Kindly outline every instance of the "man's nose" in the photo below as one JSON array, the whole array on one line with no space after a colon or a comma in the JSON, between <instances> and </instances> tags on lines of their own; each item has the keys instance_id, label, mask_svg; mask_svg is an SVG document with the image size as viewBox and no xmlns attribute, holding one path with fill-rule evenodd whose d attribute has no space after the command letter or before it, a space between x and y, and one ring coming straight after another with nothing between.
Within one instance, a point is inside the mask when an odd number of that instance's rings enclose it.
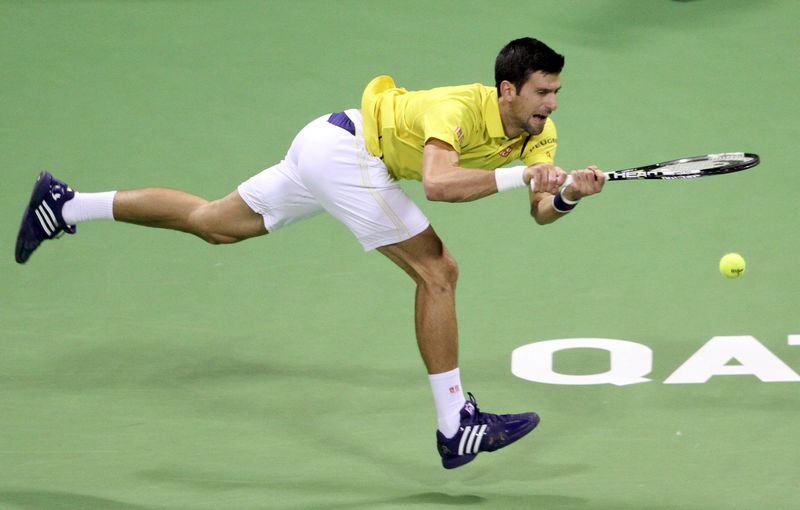
<instances>
[{"instance_id":1,"label":"man's nose","mask_svg":"<svg viewBox=\"0 0 800 510\"><path fill-rule=\"evenodd\" d=\"M556 110L558 106L557 101L557 96L554 94L550 94L548 98L548 100L546 104L547 106L551 111L551 112Z\"/></svg>"}]
</instances>

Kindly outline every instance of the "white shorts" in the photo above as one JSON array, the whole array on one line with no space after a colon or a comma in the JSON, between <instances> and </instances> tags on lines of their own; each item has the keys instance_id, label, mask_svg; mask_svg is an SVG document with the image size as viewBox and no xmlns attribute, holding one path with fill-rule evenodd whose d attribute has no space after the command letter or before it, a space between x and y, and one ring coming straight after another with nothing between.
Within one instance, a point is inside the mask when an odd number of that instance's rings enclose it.
<instances>
[{"instance_id":1,"label":"white shorts","mask_svg":"<svg viewBox=\"0 0 800 510\"><path fill-rule=\"evenodd\" d=\"M426 229L430 222L390 175L382 160L370 154L366 149L362 133L362 118L359 110L353 109L344 112L353 124L355 135L344 128L327 122L330 115L323 116L307 124L294 139L286 156L281 162L248 179L238 187L238 192L253 211L263 216L267 231L273 232L285 226L323 211L327 211L351 230L366 251L409 239Z\"/></svg>"}]
</instances>

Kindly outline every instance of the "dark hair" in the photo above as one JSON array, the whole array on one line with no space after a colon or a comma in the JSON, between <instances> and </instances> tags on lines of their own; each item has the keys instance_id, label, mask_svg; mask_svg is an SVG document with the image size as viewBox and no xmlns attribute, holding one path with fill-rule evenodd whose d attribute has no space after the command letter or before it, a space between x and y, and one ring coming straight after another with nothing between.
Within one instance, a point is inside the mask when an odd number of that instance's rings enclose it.
<instances>
[{"instance_id":1,"label":"dark hair","mask_svg":"<svg viewBox=\"0 0 800 510\"><path fill-rule=\"evenodd\" d=\"M527 37L513 40L500 50L495 62L495 80L498 93L500 92L500 82L509 80L516 88L518 92L533 72L540 71L549 74L559 74L564 66L564 56L557 53L544 43L534 38Z\"/></svg>"}]
</instances>

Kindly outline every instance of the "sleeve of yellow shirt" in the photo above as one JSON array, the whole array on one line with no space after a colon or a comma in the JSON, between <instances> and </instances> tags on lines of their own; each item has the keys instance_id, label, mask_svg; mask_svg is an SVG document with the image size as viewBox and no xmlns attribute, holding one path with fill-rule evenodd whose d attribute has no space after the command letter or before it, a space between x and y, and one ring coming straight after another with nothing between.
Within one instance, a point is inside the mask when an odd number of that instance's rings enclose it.
<instances>
[{"instance_id":1,"label":"sleeve of yellow shirt","mask_svg":"<svg viewBox=\"0 0 800 510\"><path fill-rule=\"evenodd\" d=\"M423 144L433 137L451 145L457 153L461 154L466 140L470 140L473 133L477 127L477 112L471 110L469 106L459 101L445 100L421 114L419 122L423 135Z\"/></svg>"}]
</instances>

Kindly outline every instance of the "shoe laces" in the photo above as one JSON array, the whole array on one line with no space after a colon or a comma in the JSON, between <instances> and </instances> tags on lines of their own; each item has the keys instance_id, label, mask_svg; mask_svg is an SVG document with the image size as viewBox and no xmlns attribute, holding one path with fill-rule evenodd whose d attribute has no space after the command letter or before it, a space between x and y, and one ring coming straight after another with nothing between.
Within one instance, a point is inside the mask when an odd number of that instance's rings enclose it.
<instances>
[{"instance_id":1,"label":"shoe laces","mask_svg":"<svg viewBox=\"0 0 800 510\"><path fill-rule=\"evenodd\" d=\"M50 185L50 198L54 203L62 201L62 200L66 194L74 191L67 185L59 182L55 182ZM76 234L76 225L70 225L63 221L63 216L61 219L63 226L59 226L59 232L51 239L57 239L61 237L65 234ZM56 212L61 217L61 208ZM62 203L59 207L63 207Z\"/></svg>"},{"instance_id":2,"label":"shoe laces","mask_svg":"<svg viewBox=\"0 0 800 510\"><path fill-rule=\"evenodd\" d=\"M473 412L471 414L471 420L475 422L479 421L483 423L489 423L498 421L499 419L498 415L490 413L482 413L479 409L477 405L476 400L474 396L471 392L467 392L468 398L466 405L467 405L473 408Z\"/></svg>"}]
</instances>

